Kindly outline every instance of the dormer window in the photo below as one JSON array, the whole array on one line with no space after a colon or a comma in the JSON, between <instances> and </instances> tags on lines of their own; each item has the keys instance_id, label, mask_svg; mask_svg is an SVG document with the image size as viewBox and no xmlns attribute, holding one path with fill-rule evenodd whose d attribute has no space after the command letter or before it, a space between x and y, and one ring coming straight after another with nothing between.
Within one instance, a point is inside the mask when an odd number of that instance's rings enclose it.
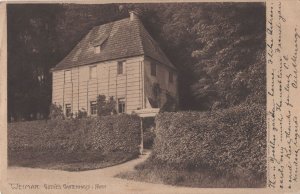
<instances>
[{"instance_id":1,"label":"dormer window","mask_svg":"<svg viewBox=\"0 0 300 194\"><path fill-rule=\"evenodd\" d=\"M95 46L94 47L94 53L97 54L101 52L101 46L99 45Z\"/></svg>"}]
</instances>

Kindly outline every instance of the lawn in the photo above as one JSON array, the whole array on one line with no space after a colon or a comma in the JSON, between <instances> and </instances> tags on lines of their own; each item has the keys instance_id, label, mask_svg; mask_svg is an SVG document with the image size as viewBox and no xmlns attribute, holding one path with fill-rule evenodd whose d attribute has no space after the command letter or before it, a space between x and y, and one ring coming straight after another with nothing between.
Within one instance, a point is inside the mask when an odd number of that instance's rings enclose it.
<instances>
[{"instance_id":1,"label":"lawn","mask_svg":"<svg viewBox=\"0 0 300 194\"><path fill-rule=\"evenodd\" d=\"M15 152L8 152L8 166L16 166L36 168L51 169L57 170L74 171L80 171L98 169L107 167L123 163L136 157L137 156L128 153L118 152L112 153L107 155L99 154L99 152L91 152L87 153L81 152L77 152L65 154L61 154L54 151L46 151L42 152L42 151L37 152L27 151L21 151Z\"/></svg>"},{"instance_id":2,"label":"lawn","mask_svg":"<svg viewBox=\"0 0 300 194\"><path fill-rule=\"evenodd\" d=\"M265 187L265 177L249 177L239 178L232 176L215 172L213 169L209 169L204 167L200 169L195 170L191 169L190 170L184 169L180 169L166 165L159 164L155 163L150 160L143 163L136 166L134 171L129 171L121 173L116 175L117 178L119 178L137 181L161 184L166 184L176 186L180 186L202 188L261 188Z\"/></svg>"}]
</instances>

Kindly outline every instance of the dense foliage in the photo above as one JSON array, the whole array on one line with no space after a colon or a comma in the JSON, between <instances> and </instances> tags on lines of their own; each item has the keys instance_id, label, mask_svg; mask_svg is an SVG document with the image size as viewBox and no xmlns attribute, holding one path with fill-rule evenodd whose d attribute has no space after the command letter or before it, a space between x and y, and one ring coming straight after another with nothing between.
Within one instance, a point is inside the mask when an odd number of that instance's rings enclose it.
<instances>
[{"instance_id":1,"label":"dense foliage","mask_svg":"<svg viewBox=\"0 0 300 194\"><path fill-rule=\"evenodd\" d=\"M8 5L8 107L8 118L23 119L33 119L41 115L45 118L49 113L49 106L51 102L51 92L52 78L49 70L61 60L93 26L102 24L119 19L128 17L128 9L140 9L140 17L148 31L160 45L179 72L179 108L203 110L225 108L245 102L265 104L265 7L263 3L178 3L160 4L112 4L98 5L50 4L38 5L32 4L24 5L18 4Z\"/></svg>"},{"instance_id":2,"label":"dense foliage","mask_svg":"<svg viewBox=\"0 0 300 194\"><path fill-rule=\"evenodd\" d=\"M97 98L97 115L99 116L103 116L115 114L117 113L116 108L116 102L113 97L111 97L108 99L107 100L105 95L99 95Z\"/></svg>"},{"instance_id":3,"label":"dense foliage","mask_svg":"<svg viewBox=\"0 0 300 194\"><path fill-rule=\"evenodd\" d=\"M50 105L50 109L49 118L52 119L64 119L65 117L63 113L62 106L60 105L52 104Z\"/></svg>"},{"instance_id":4,"label":"dense foliage","mask_svg":"<svg viewBox=\"0 0 300 194\"><path fill-rule=\"evenodd\" d=\"M8 126L8 148L10 154L26 151L33 154L45 152L63 155L68 153L89 152L100 154L108 154L114 152L122 152L136 157L139 153L140 137L140 122L139 117L127 115L112 115L114 116L109 116L75 119L67 119L63 120L57 119L45 121L31 121L10 123Z\"/></svg>"},{"instance_id":5,"label":"dense foliage","mask_svg":"<svg viewBox=\"0 0 300 194\"><path fill-rule=\"evenodd\" d=\"M156 136L152 155L151 159L159 166L159 164L174 166L179 169L186 169L194 171L205 169L211 169L216 172L221 174L230 175L242 178L264 178L266 174L266 136L265 113L265 108L257 104L249 106L238 106L218 111L210 112L188 112L166 113L159 114L156 119Z\"/></svg>"}]
</instances>

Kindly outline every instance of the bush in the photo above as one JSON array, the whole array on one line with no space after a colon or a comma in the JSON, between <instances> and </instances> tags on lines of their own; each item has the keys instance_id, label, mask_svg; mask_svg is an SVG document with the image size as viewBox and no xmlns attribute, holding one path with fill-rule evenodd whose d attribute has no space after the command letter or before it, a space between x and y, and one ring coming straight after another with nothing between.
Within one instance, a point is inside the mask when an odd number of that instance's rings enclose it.
<instances>
[{"instance_id":1,"label":"bush","mask_svg":"<svg viewBox=\"0 0 300 194\"><path fill-rule=\"evenodd\" d=\"M104 154L108 154L112 152L121 152L131 154L136 157L139 153L140 137L140 122L138 117L123 114L125 115L118 115L78 119L54 120L42 121L20 122L12 123L8 124L8 148L9 152L30 151L31 153L40 152L51 152L63 155L67 153L86 152Z\"/></svg>"},{"instance_id":2,"label":"bush","mask_svg":"<svg viewBox=\"0 0 300 194\"><path fill-rule=\"evenodd\" d=\"M80 110L78 110L78 112L75 116L76 119L79 119L86 118L88 114L87 115L87 111L83 108Z\"/></svg>"},{"instance_id":3,"label":"bush","mask_svg":"<svg viewBox=\"0 0 300 194\"><path fill-rule=\"evenodd\" d=\"M51 104L50 107L50 111L49 118L52 119L63 119L65 118L63 112L62 106L61 105Z\"/></svg>"},{"instance_id":4,"label":"bush","mask_svg":"<svg viewBox=\"0 0 300 194\"><path fill-rule=\"evenodd\" d=\"M161 113L156 118L156 136L152 156L152 160L157 163L166 163L170 166L174 166L178 168L193 169L210 168L224 174L230 174L234 176L250 176L261 177L265 176L266 170L266 136L265 107L259 105L243 106L239 106L214 112L191 112Z\"/></svg>"},{"instance_id":5,"label":"bush","mask_svg":"<svg viewBox=\"0 0 300 194\"><path fill-rule=\"evenodd\" d=\"M116 102L113 97L110 97L107 101L105 95L99 95L97 98L97 112L98 116L105 116L110 115L118 113L117 112L115 106L116 108Z\"/></svg>"}]
</instances>

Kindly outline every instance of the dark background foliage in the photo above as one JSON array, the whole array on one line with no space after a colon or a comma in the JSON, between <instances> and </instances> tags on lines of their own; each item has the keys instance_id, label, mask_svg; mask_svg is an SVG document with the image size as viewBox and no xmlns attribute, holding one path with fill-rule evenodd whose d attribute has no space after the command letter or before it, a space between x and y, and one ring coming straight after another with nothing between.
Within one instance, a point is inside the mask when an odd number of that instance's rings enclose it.
<instances>
[{"instance_id":1,"label":"dark background foliage","mask_svg":"<svg viewBox=\"0 0 300 194\"><path fill-rule=\"evenodd\" d=\"M184 110L207 110L225 108L244 103L253 103L266 104L265 91L266 87L265 74L265 7L264 3L184 3L156 4L115 4L93 5L58 4L16 4L7 6L8 34L8 118L23 119L36 119L40 114L43 118L48 116L51 97L52 78L49 70L67 55L76 44L93 26L128 17L128 10L139 9L141 13L140 18L149 32L160 45L166 54L179 71L179 109Z\"/></svg>"}]
</instances>

